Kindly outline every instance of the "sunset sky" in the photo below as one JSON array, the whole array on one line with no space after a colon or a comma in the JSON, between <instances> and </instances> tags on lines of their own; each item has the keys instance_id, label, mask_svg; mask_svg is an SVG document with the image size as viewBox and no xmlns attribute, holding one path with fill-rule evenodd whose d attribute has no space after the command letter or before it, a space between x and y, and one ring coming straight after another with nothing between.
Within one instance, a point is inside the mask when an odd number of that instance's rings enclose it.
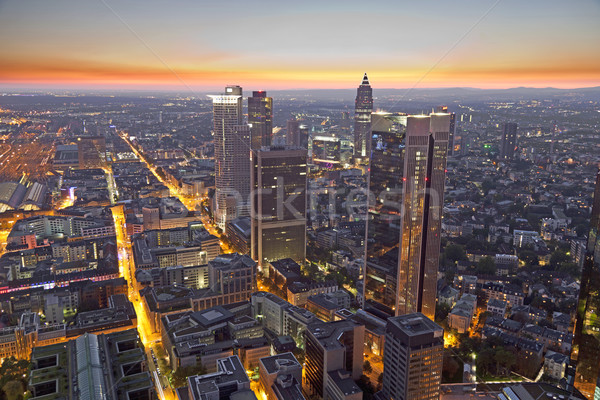
<instances>
[{"instance_id":1,"label":"sunset sky","mask_svg":"<svg viewBox=\"0 0 600 400\"><path fill-rule=\"evenodd\" d=\"M231 84L269 89L316 88L353 88L360 82L363 72L368 72L373 86L378 88L445 87L465 86L487 88L504 88L520 86L573 88L600 85L600 1L511 0L391 1L332 1L134 0L0 0L0 88L71 88L213 90Z\"/></svg>"}]
</instances>

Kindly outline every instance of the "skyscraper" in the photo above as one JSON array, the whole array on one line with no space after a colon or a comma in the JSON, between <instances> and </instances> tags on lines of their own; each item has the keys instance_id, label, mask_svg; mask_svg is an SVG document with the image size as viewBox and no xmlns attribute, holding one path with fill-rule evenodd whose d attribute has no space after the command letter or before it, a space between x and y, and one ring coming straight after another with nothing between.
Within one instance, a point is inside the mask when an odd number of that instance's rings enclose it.
<instances>
[{"instance_id":1,"label":"skyscraper","mask_svg":"<svg viewBox=\"0 0 600 400\"><path fill-rule=\"evenodd\" d=\"M413 313L388 319L386 327L385 348L382 389L377 395L377 399L394 400L435 400L439 399L443 359L443 329L421 313Z\"/></svg>"},{"instance_id":2,"label":"skyscraper","mask_svg":"<svg viewBox=\"0 0 600 400\"><path fill-rule=\"evenodd\" d=\"M272 98L267 96L265 91L254 91L252 97L248 97L248 122L251 127L251 145L252 149L259 149L264 146L270 146L272 141L272 136L273 102Z\"/></svg>"},{"instance_id":3,"label":"skyscraper","mask_svg":"<svg viewBox=\"0 0 600 400\"><path fill-rule=\"evenodd\" d=\"M575 387L589 399L598 398L593 396L600 396L600 388L597 383L600 378L600 320L598 316L600 312L600 170L597 175L586 253L582 273L581 282L573 340L573 345L571 357L576 366L574 383Z\"/></svg>"},{"instance_id":4,"label":"skyscraper","mask_svg":"<svg viewBox=\"0 0 600 400\"><path fill-rule=\"evenodd\" d=\"M357 95L355 101L354 150L355 158L365 161L367 161L370 156L371 134L371 116L373 108L372 90L366 73L365 72L362 82L357 90Z\"/></svg>"},{"instance_id":5,"label":"skyscraper","mask_svg":"<svg viewBox=\"0 0 600 400\"><path fill-rule=\"evenodd\" d=\"M241 215L248 215L248 198L250 191L249 161L250 147L250 130L248 125L242 125L242 88L238 86L230 86L225 88L225 93L220 95L209 95L213 103L213 126L215 153L215 220L218 226L224 230L227 222Z\"/></svg>"},{"instance_id":6,"label":"skyscraper","mask_svg":"<svg viewBox=\"0 0 600 400\"><path fill-rule=\"evenodd\" d=\"M448 156L452 156L455 155L455 148L456 126L456 114L453 112L450 113L450 126L449 130L448 151ZM437 113L448 113L448 106L438 106L436 110Z\"/></svg>"},{"instance_id":7,"label":"skyscraper","mask_svg":"<svg viewBox=\"0 0 600 400\"><path fill-rule=\"evenodd\" d=\"M441 222L450 119L450 114L436 113L429 116L408 116L405 133L395 128L388 132L373 132L373 149L369 169L369 216L367 220L366 247L365 251L364 310L382 318L416 312L421 312L433 320L435 314L436 286L439 257Z\"/></svg>"},{"instance_id":8,"label":"skyscraper","mask_svg":"<svg viewBox=\"0 0 600 400\"><path fill-rule=\"evenodd\" d=\"M300 122L296 119L291 119L287 121L286 132L286 144L289 146L293 146L300 147L301 143L300 142Z\"/></svg>"},{"instance_id":9,"label":"skyscraper","mask_svg":"<svg viewBox=\"0 0 600 400\"><path fill-rule=\"evenodd\" d=\"M257 261L261 269L269 262L285 258L291 258L298 262L304 262L306 251L306 220L307 150L298 148L265 147L252 153L252 159L251 184L254 191L251 201L251 254L253 259Z\"/></svg>"},{"instance_id":10,"label":"skyscraper","mask_svg":"<svg viewBox=\"0 0 600 400\"><path fill-rule=\"evenodd\" d=\"M503 129L501 142L500 153L500 158L507 160L513 160L515 155L515 151L517 144L517 123L503 123Z\"/></svg>"},{"instance_id":11,"label":"skyscraper","mask_svg":"<svg viewBox=\"0 0 600 400\"><path fill-rule=\"evenodd\" d=\"M311 395L317 395L322 398L341 398L332 396L325 396L329 392L334 391L336 386L356 386L353 381L359 379L362 373L364 356L363 354L364 344L365 327L350 320L343 320L332 322L316 322L308 325L305 333L306 343L305 373L303 380L303 389ZM356 388L356 394L360 393L360 389ZM339 385L341 380L344 385Z\"/></svg>"}]
</instances>

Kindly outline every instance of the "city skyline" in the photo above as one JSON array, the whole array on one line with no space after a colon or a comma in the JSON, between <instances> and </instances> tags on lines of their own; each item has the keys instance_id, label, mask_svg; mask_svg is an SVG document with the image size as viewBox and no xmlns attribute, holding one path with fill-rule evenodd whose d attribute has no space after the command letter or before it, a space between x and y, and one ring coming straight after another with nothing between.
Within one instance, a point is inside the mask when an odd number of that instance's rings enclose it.
<instances>
[{"instance_id":1,"label":"city skyline","mask_svg":"<svg viewBox=\"0 0 600 400\"><path fill-rule=\"evenodd\" d=\"M455 400L469 397L481 400L600 400L600 51L600 0L581 0L575 4L554 0L497 0L438 2L282 1L102 0L0 0L0 163L0 399L99 398L149 400Z\"/></svg>"},{"instance_id":2,"label":"city skyline","mask_svg":"<svg viewBox=\"0 0 600 400\"><path fill-rule=\"evenodd\" d=\"M100 88L216 90L233 77L242 87L266 87L274 89L354 87L357 74L366 71L379 88L477 87L486 88L503 88L524 86L569 88L597 86L600 81L600 56L592 51L594 39L600 37L600 27L595 23L600 15L600 4L592 1L581 2L577 8L561 2L486 1L475 4L464 2L401 5L382 1L364 7L361 2L329 3L305 2L301 5L262 2L262 6L249 7L243 3L205 5L184 1L173 5L152 1L141 4L109 1L83 4L65 0L57 2L0 2L0 33L7 39L0 44L0 88ZM249 47L247 43L264 43L257 25L268 27L273 32L267 44ZM370 20L368 33L354 28ZM426 13L433 6L436 13ZM242 31L246 39L239 40Z\"/></svg>"}]
</instances>

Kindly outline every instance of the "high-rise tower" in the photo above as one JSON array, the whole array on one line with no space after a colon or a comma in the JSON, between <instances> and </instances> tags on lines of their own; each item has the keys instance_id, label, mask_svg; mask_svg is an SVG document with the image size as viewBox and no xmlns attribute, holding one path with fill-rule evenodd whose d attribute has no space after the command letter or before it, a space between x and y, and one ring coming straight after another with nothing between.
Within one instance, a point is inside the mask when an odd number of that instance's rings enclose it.
<instances>
[{"instance_id":1,"label":"high-rise tower","mask_svg":"<svg viewBox=\"0 0 600 400\"><path fill-rule=\"evenodd\" d=\"M501 142L500 155L501 159L509 160L513 160L515 155L515 151L517 144L517 123L503 123L503 129Z\"/></svg>"},{"instance_id":2,"label":"high-rise tower","mask_svg":"<svg viewBox=\"0 0 600 400\"><path fill-rule=\"evenodd\" d=\"M264 146L270 146L272 141L273 101L271 97L267 97L266 91L254 91L252 97L248 97L248 122L251 128L251 145L252 149L259 149Z\"/></svg>"},{"instance_id":3,"label":"high-rise tower","mask_svg":"<svg viewBox=\"0 0 600 400\"><path fill-rule=\"evenodd\" d=\"M264 148L252 152L251 175L251 182L254 192L251 201L252 205L251 222L251 256L258 264L262 268L269 262L285 258L290 258L298 262L304 262L306 254L306 196L307 174L307 150L294 147L272 147Z\"/></svg>"},{"instance_id":4,"label":"high-rise tower","mask_svg":"<svg viewBox=\"0 0 600 400\"><path fill-rule=\"evenodd\" d=\"M452 156L455 155L455 149L456 127L456 113L452 112L448 112L448 106L439 106L435 109L437 113L450 113L450 126L449 130L448 151L448 156Z\"/></svg>"},{"instance_id":5,"label":"high-rise tower","mask_svg":"<svg viewBox=\"0 0 600 400\"><path fill-rule=\"evenodd\" d=\"M420 311L432 320L435 314L436 288L440 246L441 219L450 121L450 114L436 113L429 116L409 116L406 121L406 131L373 132L373 149L369 169L369 216L367 220L366 250L364 288L364 309L380 318Z\"/></svg>"},{"instance_id":6,"label":"high-rise tower","mask_svg":"<svg viewBox=\"0 0 600 400\"><path fill-rule=\"evenodd\" d=\"M573 340L573 345L571 357L576 367L574 386L589 399L593 399L600 395L600 388L597 383L600 378L600 320L598 316L600 312L600 170L597 174L586 254L582 271L582 275Z\"/></svg>"},{"instance_id":7,"label":"high-rise tower","mask_svg":"<svg viewBox=\"0 0 600 400\"><path fill-rule=\"evenodd\" d=\"M382 387L376 398L390 400L412 399L417 400L439 400L443 360L443 329L422 314L414 313L388 319L386 327L385 346L385 352Z\"/></svg>"},{"instance_id":8,"label":"high-rise tower","mask_svg":"<svg viewBox=\"0 0 600 400\"><path fill-rule=\"evenodd\" d=\"M299 139L299 121L293 118L287 121L286 128L286 144L289 146L300 146Z\"/></svg>"},{"instance_id":9,"label":"high-rise tower","mask_svg":"<svg viewBox=\"0 0 600 400\"><path fill-rule=\"evenodd\" d=\"M215 220L218 226L224 230L227 222L241 215L247 215L249 210L248 201L250 190L249 158L250 154L250 131L248 125L242 124L242 88L238 86L227 86L223 95L209 95L213 103L213 125L215 156Z\"/></svg>"},{"instance_id":10,"label":"high-rise tower","mask_svg":"<svg viewBox=\"0 0 600 400\"><path fill-rule=\"evenodd\" d=\"M354 154L355 158L362 160L366 162L370 156L371 134L371 116L373 108L372 90L366 73L365 72L362 82L357 90L357 95L355 101L355 107L354 142Z\"/></svg>"}]
</instances>

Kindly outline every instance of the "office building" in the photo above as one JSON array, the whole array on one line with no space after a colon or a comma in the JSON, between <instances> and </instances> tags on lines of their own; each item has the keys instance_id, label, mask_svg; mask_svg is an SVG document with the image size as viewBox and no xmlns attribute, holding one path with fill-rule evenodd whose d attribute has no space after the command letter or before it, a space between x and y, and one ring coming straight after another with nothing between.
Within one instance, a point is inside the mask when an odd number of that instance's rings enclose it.
<instances>
[{"instance_id":1,"label":"office building","mask_svg":"<svg viewBox=\"0 0 600 400\"><path fill-rule=\"evenodd\" d=\"M600 388L597 383L600 378L600 323L597 317L600 310L600 208L600 172L597 173L596 183L587 246L581 280L581 284L572 347L571 358L576 367L575 372L574 387L589 399L593 399L600 395Z\"/></svg>"},{"instance_id":2,"label":"office building","mask_svg":"<svg viewBox=\"0 0 600 400\"><path fill-rule=\"evenodd\" d=\"M500 158L506 160L513 160L515 156L515 152L517 144L517 123L504 123L503 126L501 142L500 151Z\"/></svg>"},{"instance_id":3,"label":"office building","mask_svg":"<svg viewBox=\"0 0 600 400\"><path fill-rule=\"evenodd\" d=\"M369 169L369 212L365 250L364 309L381 318L420 311L433 320L435 313L436 287L441 235L441 221L450 119L450 114L436 113L428 116L409 116L406 121L406 132L396 129L386 132L375 131L372 136L373 149Z\"/></svg>"},{"instance_id":4,"label":"office building","mask_svg":"<svg viewBox=\"0 0 600 400\"><path fill-rule=\"evenodd\" d=\"M215 154L215 222L224 231L227 222L240 216L248 214L248 198L250 190L249 180L250 129L247 125L243 125L242 104L242 88L238 86L230 86L225 88L225 93L220 95L209 95L213 103L213 127Z\"/></svg>"},{"instance_id":5,"label":"office building","mask_svg":"<svg viewBox=\"0 0 600 400\"><path fill-rule=\"evenodd\" d=\"M77 138L77 144L79 167L81 169L100 168L104 166L106 162L106 139L102 136L82 136Z\"/></svg>"},{"instance_id":6,"label":"office building","mask_svg":"<svg viewBox=\"0 0 600 400\"><path fill-rule=\"evenodd\" d=\"M449 139L448 140L448 156L454 156L459 148L461 146L456 147L455 141L456 135L456 113L452 112L448 112L448 106L439 106L435 109L437 113L448 113L450 116Z\"/></svg>"},{"instance_id":7,"label":"office building","mask_svg":"<svg viewBox=\"0 0 600 400\"><path fill-rule=\"evenodd\" d=\"M365 161L367 161L370 156L371 136L371 116L373 108L372 90L366 73L365 73L362 81L357 90L357 95L355 101L355 110L354 141L354 152L355 158Z\"/></svg>"},{"instance_id":8,"label":"office building","mask_svg":"<svg viewBox=\"0 0 600 400\"><path fill-rule=\"evenodd\" d=\"M251 238L251 222L249 216L245 216L233 220L227 224L225 234L233 250L241 254L250 254Z\"/></svg>"},{"instance_id":9,"label":"office building","mask_svg":"<svg viewBox=\"0 0 600 400\"><path fill-rule=\"evenodd\" d=\"M549 399L572 400L578 400L586 398L577 393L572 393L567 390L561 388L548 383L526 382L524 383L514 384L509 386L503 387L501 391L496 397L500 400L534 400Z\"/></svg>"},{"instance_id":10,"label":"office building","mask_svg":"<svg viewBox=\"0 0 600 400\"><path fill-rule=\"evenodd\" d=\"M316 395L324 398L337 397L328 394L339 392L340 387L344 387L343 392L349 395L353 392L360 393L354 382L362 376L364 340L365 327L350 320L342 320L333 322L316 322L309 325L306 330L306 345L305 372L303 386L304 390L310 395Z\"/></svg>"},{"instance_id":11,"label":"office building","mask_svg":"<svg viewBox=\"0 0 600 400\"><path fill-rule=\"evenodd\" d=\"M418 400L439 400L443 358L443 329L421 313L413 313L387 319L386 328L382 390L377 395L378 399L397 400L411 399Z\"/></svg>"},{"instance_id":12,"label":"office building","mask_svg":"<svg viewBox=\"0 0 600 400\"><path fill-rule=\"evenodd\" d=\"M34 348L32 352L29 386L33 399L65 398L90 399L106 398L111 399L128 399L151 400L155 399L155 389L146 362L143 346L136 330L132 329L121 332L95 335L87 333L74 340L64 343Z\"/></svg>"},{"instance_id":13,"label":"office building","mask_svg":"<svg viewBox=\"0 0 600 400\"><path fill-rule=\"evenodd\" d=\"M257 261L260 268L266 267L269 262L285 258L290 258L298 262L305 261L306 243L306 189L307 181L306 150L297 148L287 148L272 147L259 150L252 154L252 161L251 184L255 192L251 200L252 205L251 226L251 254L253 259Z\"/></svg>"},{"instance_id":14,"label":"office building","mask_svg":"<svg viewBox=\"0 0 600 400\"><path fill-rule=\"evenodd\" d=\"M296 119L291 119L287 121L286 128L286 144L289 146L293 146L300 147L300 122Z\"/></svg>"},{"instance_id":15,"label":"office building","mask_svg":"<svg viewBox=\"0 0 600 400\"><path fill-rule=\"evenodd\" d=\"M265 393L268 400L304 400L302 393L302 366L290 351L286 353L278 354L268 357L261 358L259 362L259 369L260 383Z\"/></svg>"},{"instance_id":16,"label":"office building","mask_svg":"<svg viewBox=\"0 0 600 400\"><path fill-rule=\"evenodd\" d=\"M188 382L187 388L182 388L177 391L186 393L182 393L185 398L192 400L209 400L218 399L225 400L244 399L249 400L257 398L250 389L250 380L247 375L240 360L237 356L230 356L216 361L217 368L217 372L204 375L191 376L187 378ZM178 392L178 397L183 398L181 397Z\"/></svg>"},{"instance_id":17,"label":"office building","mask_svg":"<svg viewBox=\"0 0 600 400\"><path fill-rule=\"evenodd\" d=\"M256 289L256 262L246 255L233 254L223 254L209 262L209 274L210 286L213 291L222 294L225 299L223 304L228 304L236 302L249 300L251 295Z\"/></svg>"},{"instance_id":18,"label":"office building","mask_svg":"<svg viewBox=\"0 0 600 400\"><path fill-rule=\"evenodd\" d=\"M270 146L272 142L273 99L271 97L267 97L266 91L254 91L252 97L248 97L248 122L250 126L250 132L251 146L253 150L256 150L266 146Z\"/></svg>"}]
</instances>

